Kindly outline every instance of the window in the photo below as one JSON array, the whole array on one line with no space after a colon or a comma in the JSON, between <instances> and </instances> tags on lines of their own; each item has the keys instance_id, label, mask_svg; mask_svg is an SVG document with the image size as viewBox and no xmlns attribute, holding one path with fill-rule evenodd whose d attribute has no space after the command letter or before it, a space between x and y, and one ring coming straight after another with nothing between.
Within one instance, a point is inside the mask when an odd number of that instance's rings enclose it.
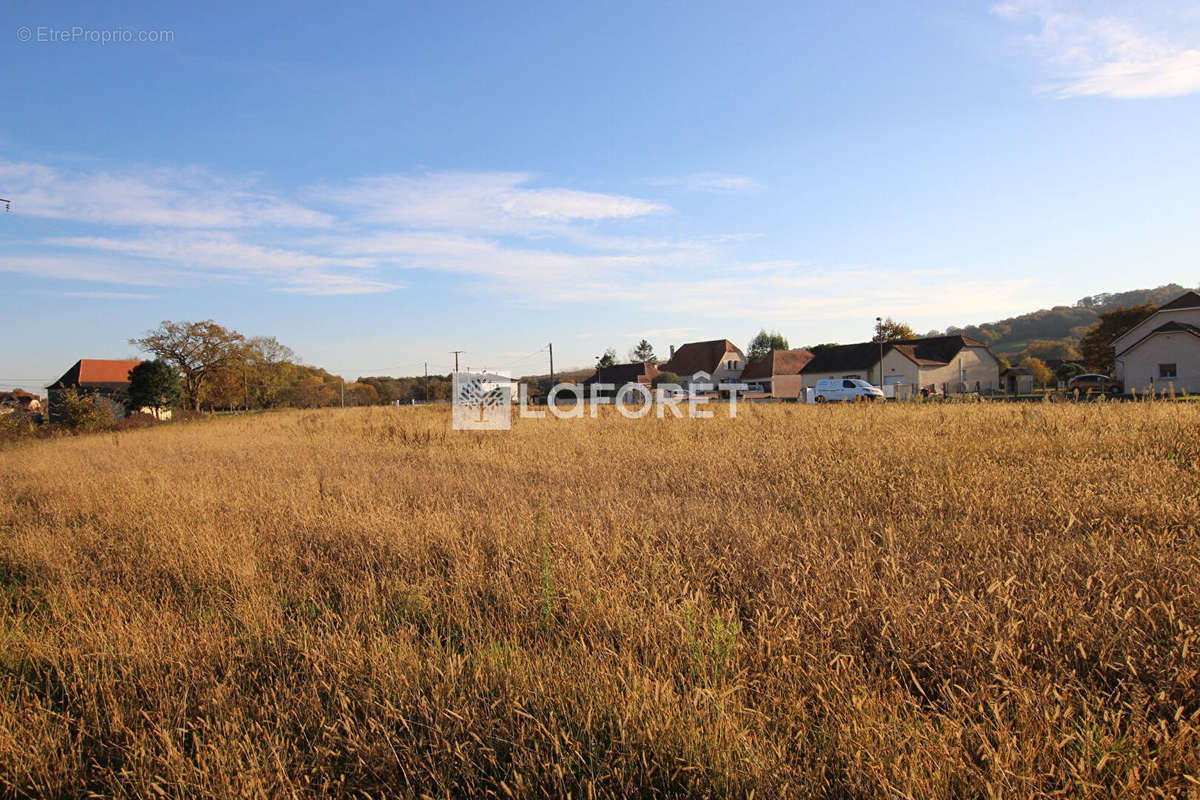
<instances>
[{"instance_id":1,"label":"window","mask_svg":"<svg viewBox=\"0 0 1200 800\"><path fill-rule=\"evenodd\" d=\"M856 388L854 381L850 380L843 380L843 388L849 388L851 389Z\"/></svg>"},{"instance_id":2,"label":"window","mask_svg":"<svg viewBox=\"0 0 1200 800\"><path fill-rule=\"evenodd\" d=\"M1159 372L1159 378L1172 379L1177 377L1177 368L1175 363L1158 364Z\"/></svg>"}]
</instances>

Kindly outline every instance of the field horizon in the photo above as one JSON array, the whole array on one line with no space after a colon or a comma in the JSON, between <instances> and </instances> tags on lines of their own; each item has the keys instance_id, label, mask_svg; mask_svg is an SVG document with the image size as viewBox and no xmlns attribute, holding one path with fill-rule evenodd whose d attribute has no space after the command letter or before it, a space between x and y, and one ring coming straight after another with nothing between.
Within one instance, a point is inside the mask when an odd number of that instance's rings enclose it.
<instances>
[{"instance_id":1,"label":"field horizon","mask_svg":"<svg viewBox=\"0 0 1200 800\"><path fill-rule=\"evenodd\" d=\"M383 796L1178 797L1200 792L1200 408L1192 403L739 406L737 419L626 419L604 408L599 419L518 421L510 432L451 432L449 407L375 407L276 412L41 441L0 452L0 687L0 785L7 796Z\"/></svg>"}]
</instances>

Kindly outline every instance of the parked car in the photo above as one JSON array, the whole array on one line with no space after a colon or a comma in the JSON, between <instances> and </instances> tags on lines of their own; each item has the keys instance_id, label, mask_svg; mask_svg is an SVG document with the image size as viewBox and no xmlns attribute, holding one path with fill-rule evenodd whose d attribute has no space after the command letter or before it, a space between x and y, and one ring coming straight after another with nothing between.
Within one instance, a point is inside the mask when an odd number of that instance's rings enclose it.
<instances>
[{"instance_id":1,"label":"parked car","mask_svg":"<svg viewBox=\"0 0 1200 800\"><path fill-rule=\"evenodd\" d=\"M881 389L861 379L823 379L818 381L814 391L814 399L816 403L851 401L883 401L885 396Z\"/></svg>"},{"instance_id":2,"label":"parked car","mask_svg":"<svg viewBox=\"0 0 1200 800\"><path fill-rule=\"evenodd\" d=\"M1123 391L1122 383L1108 376L1100 374L1084 374L1073 377L1068 383L1068 390L1073 391L1078 391L1082 393L1095 392L1117 394Z\"/></svg>"}]
</instances>

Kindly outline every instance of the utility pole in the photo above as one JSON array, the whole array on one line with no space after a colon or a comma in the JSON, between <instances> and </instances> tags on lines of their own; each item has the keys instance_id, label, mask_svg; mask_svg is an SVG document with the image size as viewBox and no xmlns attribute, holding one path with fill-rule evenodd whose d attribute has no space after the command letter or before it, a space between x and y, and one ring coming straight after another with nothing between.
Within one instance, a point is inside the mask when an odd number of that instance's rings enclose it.
<instances>
[{"instance_id":1,"label":"utility pole","mask_svg":"<svg viewBox=\"0 0 1200 800\"><path fill-rule=\"evenodd\" d=\"M549 355L550 374L550 378L551 386L553 386L555 376L554 372L553 353L553 347L552 343L548 343Z\"/></svg>"},{"instance_id":2,"label":"utility pole","mask_svg":"<svg viewBox=\"0 0 1200 800\"><path fill-rule=\"evenodd\" d=\"M879 363L879 388L883 390L883 371L884 367L883 365L884 347L882 318L877 316L876 320L877 324L876 335L879 341L880 350Z\"/></svg>"},{"instance_id":3,"label":"utility pole","mask_svg":"<svg viewBox=\"0 0 1200 800\"><path fill-rule=\"evenodd\" d=\"M451 351L455 357L455 372L459 372L459 355L466 351L457 350Z\"/></svg>"},{"instance_id":4,"label":"utility pole","mask_svg":"<svg viewBox=\"0 0 1200 800\"><path fill-rule=\"evenodd\" d=\"M11 210L10 205L10 201L6 199L0 198L0 203L3 203L5 208L5 212L10 212Z\"/></svg>"},{"instance_id":5,"label":"utility pole","mask_svg":"<svg viewBox=\"0 0 1200 800\"><path fill-rule=\"evenodd\" d=\"M427 360L424 364L424 373L423 396L423 400L427 405L429 401L428 367Z\"/></svg>"},{"instance_id":6,"label":"utility pole","mask_svg":"<svg viewBox=\"0 0 1200 800\"><path fill-rule=\"evenodd\" d=\"M341 380L341 407L344 408L345 406L345 399L344 395L345 385L344 376Z\"/></svg>"}]
</instances>

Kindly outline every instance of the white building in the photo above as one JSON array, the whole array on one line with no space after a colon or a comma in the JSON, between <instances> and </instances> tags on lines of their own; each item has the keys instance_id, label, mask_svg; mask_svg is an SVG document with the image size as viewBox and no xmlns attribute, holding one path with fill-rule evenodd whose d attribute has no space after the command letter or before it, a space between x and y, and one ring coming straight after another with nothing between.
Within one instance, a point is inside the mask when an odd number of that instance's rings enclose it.
<instances>
[{"instance_id":1,"label":"white building","mask_svg":"<svg viewBox=\"0 0 1200 800\"><path fill-rule=\"evenodd\" d=\"M1153 314L1112 342L1115 358L1115 377L1123 383L1126 392L1162 392L1172 390L1179 392L1200 393L1200 294L1189 291L1162 306Z\"/></svg>"}]
</instances>

